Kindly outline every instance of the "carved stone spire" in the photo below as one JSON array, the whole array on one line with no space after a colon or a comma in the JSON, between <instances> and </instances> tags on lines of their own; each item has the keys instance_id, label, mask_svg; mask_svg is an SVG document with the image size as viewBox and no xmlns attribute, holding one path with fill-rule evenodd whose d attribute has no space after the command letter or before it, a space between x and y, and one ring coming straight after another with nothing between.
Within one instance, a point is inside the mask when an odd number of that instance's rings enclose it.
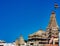
<instances>
[{"instance_id":1,"label":"carved stone spire","mask_svg":"<svg viewBox=\"0 0 60 46\"><path fill-rule=\"evenodd\" d=\"M26 43L25 42L21 34L19 41L20 46L21 45Z\"/></svg>"},{"instance_id":2,"label":"carved stone spire","mask_svg":"<svg viewBox=\"0 0 60 46\"><path fill-rule=\"evenodd\" d=\"M54 34L54 37L58 37L58 32L59 28L57 24L56 19L55 12L53 10L50 18L50 20L49 25L48 25L46 33L49 39L49 36L51 38Z\"/></svg>"},{"instance_id":3,"label":"carved stone spire","mask_svg":"<svg viewBox=\"0 0 60 46\"><path fill-rule=\"evenodd\" d=\"M20 38L15 41L16 45L17 46L26 46L26 44L21 34L20 37Z\"/></svg>"},{"instance_id":4,"label":"carved stone spire","mask_svg":"<svg viewBox=\"0 0 60 46\"><path fill-rule=\"evenodd\" d=\"M58 28L57 22L56 21L55 12L53 10L50 18L50 21L48 27L49 28L55 27Z\"/></svg>"}]
</instances>

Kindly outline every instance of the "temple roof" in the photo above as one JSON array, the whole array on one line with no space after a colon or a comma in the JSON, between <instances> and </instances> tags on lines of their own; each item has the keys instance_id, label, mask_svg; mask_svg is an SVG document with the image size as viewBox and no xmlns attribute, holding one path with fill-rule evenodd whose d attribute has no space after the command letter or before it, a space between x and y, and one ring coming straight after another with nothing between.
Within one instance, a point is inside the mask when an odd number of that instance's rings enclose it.
<instances>
[{"instance_id":1,"label":"temple roof","mask_svg":"<svg viewBox=\"0 0 60 46\"><path fill-rule=\"evenodd\" d=\"M29 36L38 35L42 35L42 33L46 33L42 30L38 30L38 31L34 33L29 35Z\"/></svg>"},{"instance_id":2,"label":"temple roof","mask_svg":"<svg viewBox=\"0 0 60 46\"><path fill-rule=\"evenodd\" d=\"M53 27L57 27L58 29L58 26L56 20L55 12L53 10L50 18L50 21L48 27L49 28Z\"/></svg>"}]
</instances>

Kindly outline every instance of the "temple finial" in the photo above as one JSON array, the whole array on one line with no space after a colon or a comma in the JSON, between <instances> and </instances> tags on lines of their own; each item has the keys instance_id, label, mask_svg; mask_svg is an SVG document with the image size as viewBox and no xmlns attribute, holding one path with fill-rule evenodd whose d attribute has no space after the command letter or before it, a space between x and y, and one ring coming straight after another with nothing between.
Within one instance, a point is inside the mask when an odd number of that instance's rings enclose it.
<instances>
[{"instance_id":1,"label":"temple finial","mask_svg":"<svg viewBox=\"0 0 60 46\"><path fill-rule=\"evenodd\" d=\"M52 11L52 14L55 14L55 11Z\"/></svg>"}]
</instances>

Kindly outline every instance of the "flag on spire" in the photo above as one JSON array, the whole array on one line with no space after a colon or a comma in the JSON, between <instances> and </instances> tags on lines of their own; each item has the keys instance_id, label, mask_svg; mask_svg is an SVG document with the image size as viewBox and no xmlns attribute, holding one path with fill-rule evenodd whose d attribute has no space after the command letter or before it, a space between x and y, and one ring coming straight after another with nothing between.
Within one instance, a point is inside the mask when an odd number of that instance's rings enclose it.
<instances>
[{"instance_id":1,"label":"flag on spire","mask_svg":"<svg viewBox=\"0 0 60 46\"><path fill-rule=\"evenodd\" d=\"M54 5L55 10L57 8L59 8L58 4L56 2Z\"/></svg>"}]
</instances>

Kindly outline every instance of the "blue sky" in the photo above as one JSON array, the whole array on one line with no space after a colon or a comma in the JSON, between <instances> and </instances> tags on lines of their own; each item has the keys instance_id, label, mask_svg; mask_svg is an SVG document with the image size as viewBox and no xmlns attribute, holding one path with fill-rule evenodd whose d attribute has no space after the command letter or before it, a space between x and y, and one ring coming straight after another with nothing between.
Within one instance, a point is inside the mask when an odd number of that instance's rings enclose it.
<instances>
[{"instance_id":1,"label":"blue sky","mask_svg":"<svg viewBox=\"0 0 60 46\"><path fill-rule=\"evenodd\" d=\"M0 38L1 40L5 40L7 42L12 42L16 40L16 39L20 37L20 34L22 34L25 40L26 39L27 39L29 34L30 34L39 30L40 29L46 30L46 28L49 22L50 16L53 9L54 11L54 2L57 2L60 7L60 0L54 0L56 1L52 0L0 0ZM60 8L56 9L56 17L58 24L59 26L60 24L60 19L59 21L60 17Z\"/></svg>"}]
</instances>

